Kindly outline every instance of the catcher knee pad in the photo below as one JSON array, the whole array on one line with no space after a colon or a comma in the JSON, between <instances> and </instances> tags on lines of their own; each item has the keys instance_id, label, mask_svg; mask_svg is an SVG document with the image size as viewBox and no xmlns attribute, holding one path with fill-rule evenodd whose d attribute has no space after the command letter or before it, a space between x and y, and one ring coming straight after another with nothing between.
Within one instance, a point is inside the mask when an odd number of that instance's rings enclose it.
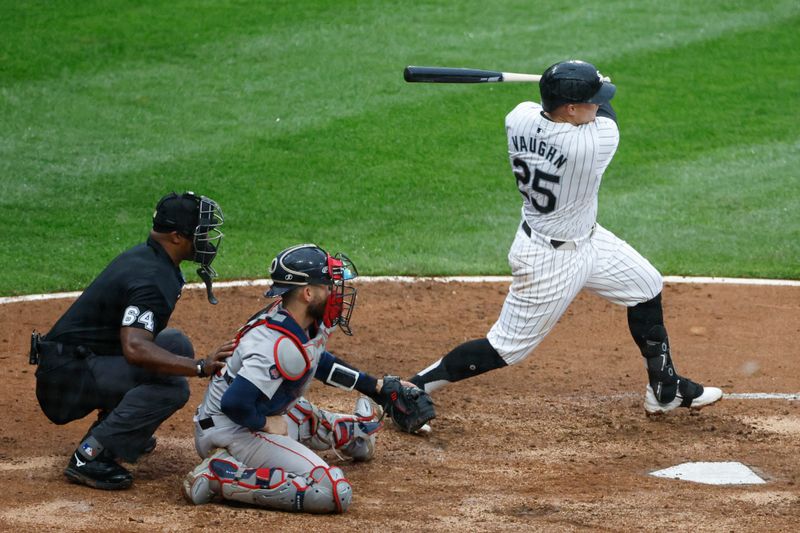
<instances>
[{"instance_id":1,"label":"catcher knee pad","mask_svg":"<svg viewBox=\"0 0 800 533\"><path fill-rule=\"evenodd\" d=\"M311 471L308 477L309 484L304 494L304 510L313 513L344 513L350 506L352 499L352 487L341 469L337 467L328 467L318 466Z\"/></svg>"},{"instance_id":2,"label":"catcher knee pad","mask_svg":"<svg viewBox=\"0 0 800 533\"><path fill-rule=\"evenodd\" d=\"M352 488L339 467L329 467L317 466L306 476L300 476L286 472L279 468L245 469L238 478L221 482L222 498L270 509L292 512L305 512L318 514L329 513L343 513L349 508L352 498Z\"/></svg>"},{"instance_id":3,"label":"catcher knee pad","mask_svg":"<svg viewBox=\"0 0 800 533\"><path fill-rule=\"evenodd\" d=\"M234 481L222 484L222 494L225 499L250 504L269 509L293 512L301 512L305 510L305 497L308 486L307 480L303 477L288 473L280 468L246 469L239 478Z\"/></svg>"},{"instance_id":4,"label":"catcher knee pad","mask_svg":"<svg viewBox=\"0 0 800 533\"><path fill-rule=\"evenodd\" d=\"M372 404L368 398L364 397L357 398L354 414L357 420L352 426L353 434L349 443L342 447L342 452L356 461L367 461L373 458L375 451L376 438L375 433L382 427L382 423L374 421L376 414Z\"/></svg>"},{"instance_id":5,"label":"catcher knee pad","mask_svg":"<svg viewBox=\"0 0 800 533\"><path fill-rule=\"evenodd\" d=\"M344 512L348 509L352 499L352 488L339 467L316 467L304 477L289 473L280 468L248 468L223 449L217 449L206 459L186 476L183 483L183 493L187 500L196 505L207 503L217 498L249 504L269 509L296 512L321 513Z\"/></svg>"},{"instance_id":6,"label":"catcher knee pad","mask_svg":"<svg viewBox=\"0 0 800 533\"><path fill-rule=\"evenodd\" d=\"M647 333L642 351L646 361L649 382L658 402L663 403L668 403L674 400L678 391L678 384L680 379L675 370L671 358L667 334L664 326L655 326Z\"/></svg>"},{"instance_id":7,"label":"catcher knee pad","mask_svg":"<svg viewBox=\"0 0 800 533\"><path fill-rule=\"evenodd\" d=\"M207 503L217 498L251 504L272 509L291 511L302 510L302 498L298 498L298 493L304 491L307 486L305 478L294 479L295 476L287 475L281 468L265 469L246 468L244 464L235 459L225 449L218 449L186 476L183 483L183 492L187 500L196 505Z\"/></svg>"},{"instance_id":8,"label":"catcher knee pad","mask_svg":"<svg viewBox=\"0 0 800 533\"><path fill-rule=\"evenodd\" d=\"M375 447L375 434L383 425L375 420L375 413L371 403L366 397L360 397L356 402L354 414L333 413L318 408L303 398L290 410L289 415L298 425L298 440L304 444L315 450L322 450L333 449L341 452L357 461L365 461L373 458Z\"/></svg>"}]
</instances>

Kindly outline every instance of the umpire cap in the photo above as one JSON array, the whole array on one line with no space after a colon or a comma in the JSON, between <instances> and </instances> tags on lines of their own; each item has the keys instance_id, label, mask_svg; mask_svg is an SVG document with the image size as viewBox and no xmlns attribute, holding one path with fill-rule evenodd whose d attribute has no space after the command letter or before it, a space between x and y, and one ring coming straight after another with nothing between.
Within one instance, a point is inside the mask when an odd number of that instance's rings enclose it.
<instances>
[{"instance_id":1,"label":"umpire cap","mask_svg":"<svg viewBox=\"0 0 800 533\"><path fill-rule=\"evenodd\" d=\"M555 110L559 106L570 103L585 103L600 104L610 101L615 93L616 87L608 81L604 81L602 76L598 70L593 64L578 60L569 60L560 62L550 66L543 74L539 82L542 105L543 109L548 112Z\"/></svg>"},{"instance_id":2,"label":"umpire cap","mask_svg":"<svg viewBox=\"0 0 800 533\"><path fill-rule=\"evenodd\" d=\"M201 198L190 191L179 195L173 192L162 197L156 207L153 217L153 230L163 233L175 231L188 236L193 236L198 224Z\"/></svg>"}]
</instances>

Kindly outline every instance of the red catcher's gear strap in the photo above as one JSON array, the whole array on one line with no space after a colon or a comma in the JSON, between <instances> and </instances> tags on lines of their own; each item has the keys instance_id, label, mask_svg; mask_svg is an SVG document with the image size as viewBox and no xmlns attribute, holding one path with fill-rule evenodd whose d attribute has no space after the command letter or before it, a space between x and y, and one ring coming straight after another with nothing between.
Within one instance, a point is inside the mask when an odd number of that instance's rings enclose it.
<instances>
[{"instance_id":1,"label":"red catcher's gear strap","mask_svg":"<svg viewBox=\"0 0 800 533\"><path fill-rule=\"evenodd\" d=\"M257 327L264 325L268 328L279 332L283 334L292 341L301 353L305 362L305 369L303 373L304 374L308 371L311 365L311 361L303 344L295 334L289 330L277 325L269 323L269 319L261 319L245 325L237 332L234 343L234 350L237 348L243 336ZM286 377L282 371L281 374Z\"/></svg>"}]
</instances>

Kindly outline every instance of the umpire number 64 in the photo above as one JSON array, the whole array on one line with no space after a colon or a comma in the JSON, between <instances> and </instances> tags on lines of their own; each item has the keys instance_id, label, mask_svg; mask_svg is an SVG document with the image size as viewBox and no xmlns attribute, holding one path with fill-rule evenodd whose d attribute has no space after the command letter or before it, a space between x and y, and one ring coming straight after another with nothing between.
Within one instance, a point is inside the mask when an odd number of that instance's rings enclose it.
<instances>
[{"instance_id":1,"label":"umpire number 64","mask_svg":"<svg viewBox=\"0 0 800 533\"><path fill-rule=\"evenodd\" d=\"M147 311L140 314L140 309L136 306L128 306L123 313L122 326L130 326L137 322L143 325L148 331L153 332L154 330L154 316L152 311Z\"/></svg>"},{"instance_id":2,"label":"umpire number 64","mask_svg":"<svg viewBox=\"0 0 800 533\"><path fill-rule=\"evenodd\" d=\"M525 199L529 201L534 207L538 211L545 214L554 211L556 202L556 197L552 190L541 186L541 181L545 181L557 184L560 182L560 177L535 169L531 185L531 172L526 162L519 158L515 158L512 163L513 165L513 171L516 178L518 188ZM537 201L533 194L527 191L528 187L546 198L546 203L543 205Z\"/></svg>"}]
</instances>

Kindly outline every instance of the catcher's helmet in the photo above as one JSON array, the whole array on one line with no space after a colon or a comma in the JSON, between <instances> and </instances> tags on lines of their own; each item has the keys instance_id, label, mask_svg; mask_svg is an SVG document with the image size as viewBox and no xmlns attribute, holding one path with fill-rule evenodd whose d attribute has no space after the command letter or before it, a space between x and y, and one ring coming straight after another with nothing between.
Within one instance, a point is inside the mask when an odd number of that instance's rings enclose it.
<instances>
[{"instance_id":1,"label":"catcher's helmet","mask_svg":"<svg viewBox=\"0 0 800 533\"><path fill-rule=\"evenodd\" d=\"M612 99L617 88L608 81L604 81L602 76L595 66L590 63L578 60L570 60L557 63L549 67L543 74L539 82L542 106L545 111L549 112L564 104L571 103L585 103L602 104Z\"/></svg>"},{"instance_id":2,"label":"catcher's helmet","mask_svg":"<svg viewBox=\"0 0 800 533\"><path fill-rule=\"evenodd\" d=\"M285 249L274 258L269 268L270 278L274 283L265 296L272 297L279 296L297 287L313 284L329 285L333 282L329 272L328 255L324 250L313 244L302 244Z\"/></svg>"},{"instance_id":3,"label":"catcher's helmet","mask_svg":"<svg viewBox=\"0 0 800 533\"><path fill-rule=\"evenodd\" d=\"M358 274L354 264L346 255L340 253L332 256L314 244L301 244L282 251L273 259L269 270L273 285L264 295L268 297L276 297L296 288L308 285L326 285L331 287L331 292L325 308L324 324L329 327L338 325L345 334L350 335L349 321L355 305L357 290L346 282L356 278Z\"/></svg>"}]
</instances>

